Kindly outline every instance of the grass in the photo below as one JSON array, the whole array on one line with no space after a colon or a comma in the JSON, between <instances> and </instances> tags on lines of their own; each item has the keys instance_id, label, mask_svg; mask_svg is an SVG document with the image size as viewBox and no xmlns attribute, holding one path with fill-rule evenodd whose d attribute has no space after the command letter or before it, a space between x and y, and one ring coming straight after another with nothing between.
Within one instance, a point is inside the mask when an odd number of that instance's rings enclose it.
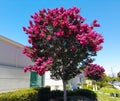
<instances>
[{"instance_id":1,"label":"grass","mask_svg":"<svg viewBox=\"0 0 120 101\"><path fill-rule=\"evenodd\" d=\"M99 101L120 101L120 97L111 97L111 96L106 94L102 94L98 93L98 97Z\"/></svg>"},{"instance_id":2,"label":"grass","mask_svg":"<svg viewBox=\"0 0 120 101\"><path fill-rule=\"evenodd\" d=\"M99 100L100 101L120 101L120 90L114 89L116 88L109 87L106 87L102 88L95 93L97 93L97 97ZM115 93L119 94L119 97L115 97L114 95L114 97L110 95L112 94L110 93L117 94Z\"/></svg>"}]
</instances>

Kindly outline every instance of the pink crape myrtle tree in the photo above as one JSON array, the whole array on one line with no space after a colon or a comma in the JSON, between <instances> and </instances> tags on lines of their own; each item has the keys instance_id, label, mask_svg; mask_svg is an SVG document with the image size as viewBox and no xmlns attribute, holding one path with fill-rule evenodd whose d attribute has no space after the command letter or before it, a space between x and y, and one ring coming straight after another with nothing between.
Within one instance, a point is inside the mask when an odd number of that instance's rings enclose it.
<instances>
[{"instance_id":1,"label":"pink crape myrtle tree","mask_svg":"<svg viewBox=\"0 0 120 101\"><path fill-rule=\"evenodd\" d=\"M98 27L101 25L97 23L97 20L94 20L91 25L85 23L85 18L84 18L79 14L81 10L75 7L74 7L67 9L66 9L62 7L61 8L49 9L43 9L31 16L32 19L29 22L29 26L27 27L23 27L23 29L28 36L28 42L32 45L28 46L25 46L23 52L27 56L35 63L34 65L26 66L24 69L25 72L30 71L36 71L38 75L43 76L46 71L50 71L51 75L51 78L57 80L62 80L63 82L64 96L64 101L67 101L66 90L66 84L67 80L69 80L74 77L81 72L80 70L81 68L86 66L91 60L93 56L96 56L97 51L101 50L102 48L101 44L102 44L104 40L101 34L100 34L94 30L94 27Z\"/></svg>"},{"instance_id":2,"label":"pink crape myrtle tree","mask_svg":"<svg viewBox=\"0 0 120 101\"><path fill-rule=\"evenodd\" d=\"M97 84L94 83L98 81L104 76L105 69L101 66L96 64L91 64L85 68L85 73L84 71L85 75L85 76L94 81L93 88L94 91L96 89L97 91ZM95 86L95 87L94 88L94 86Z\"/></svg>"}]
</instances>

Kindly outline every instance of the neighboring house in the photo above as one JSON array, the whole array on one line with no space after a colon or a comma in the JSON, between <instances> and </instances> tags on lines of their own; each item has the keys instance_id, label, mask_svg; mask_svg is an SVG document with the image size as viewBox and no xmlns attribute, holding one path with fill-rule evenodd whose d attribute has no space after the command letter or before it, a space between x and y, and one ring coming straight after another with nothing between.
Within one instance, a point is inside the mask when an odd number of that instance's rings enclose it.
<instances>
[{"instance_id":1,"label":"neighboring house","mask_svg":"<svg viewBox=\"0 0 120 101\"><path fill-rule=\"evenodd\" d=\"M70 89L74 90L75 89L81 88L83 86L81 85L85 83L85 77L83 71L82 73L78 75L74 78L68 81L70 82L68 83L70 87Z\"/></svg>"},{"instance_id":2,"label":"neighboring house","mask_svg":"<svg viewBox=\"0 0 120 101\"><path fill-rule=\"evenodd\" d=\"M5 91L9 91L18 89L22 88L35 87L52 86L51 87L52 90L57 88L62 90L63 89L62 82L61 80L57 81L50 79L50 72L46 72L44 76L40 76L35 73L37 72L31 72L24 73L24 66L27 66L33 64L29 58L22 53L22 51L23 45L21 44L4 37L0 35L0 92ZM76 77L69 81L69 86L73 89L74 89L81 85L84 81L84 75L82 74L78 75Z\"/></svg>"}]
</instances>

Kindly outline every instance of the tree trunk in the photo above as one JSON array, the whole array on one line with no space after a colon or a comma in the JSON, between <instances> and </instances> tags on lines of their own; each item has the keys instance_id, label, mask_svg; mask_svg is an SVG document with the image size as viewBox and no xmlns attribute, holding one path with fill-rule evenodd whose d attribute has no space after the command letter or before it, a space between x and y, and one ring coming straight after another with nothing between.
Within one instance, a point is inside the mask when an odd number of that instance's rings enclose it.
<instances>
[{"instance_id":1,"label":"tree trunk","mask_svg":"<svg viewBox=\"0 0 120 101\"><path fill-rule=\"evenodd\" d=\"M67 97L66 86L66 81L65 80L61 80L63 81L63 86L64 94L63 99L64 97L64 101L67 101Z\"/></svg>"}]
</instances>

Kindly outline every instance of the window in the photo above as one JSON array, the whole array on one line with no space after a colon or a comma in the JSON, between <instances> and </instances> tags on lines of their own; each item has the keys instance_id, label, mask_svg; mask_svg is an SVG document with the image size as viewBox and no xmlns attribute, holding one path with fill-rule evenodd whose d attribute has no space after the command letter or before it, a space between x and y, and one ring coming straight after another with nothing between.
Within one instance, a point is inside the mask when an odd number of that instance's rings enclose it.
<instances>
[{"instance_id":1,"label":"window","mask_svg":"<svg viewBox=\"0 0 120 101\"><path fill-rule=\"evenodd\" d=\"M46 77L42 76L37 75L37 73L35 72L31 72L30 81L30 87L43 87L44 85L44 78Z\"/></svg>"}]
</instances>

